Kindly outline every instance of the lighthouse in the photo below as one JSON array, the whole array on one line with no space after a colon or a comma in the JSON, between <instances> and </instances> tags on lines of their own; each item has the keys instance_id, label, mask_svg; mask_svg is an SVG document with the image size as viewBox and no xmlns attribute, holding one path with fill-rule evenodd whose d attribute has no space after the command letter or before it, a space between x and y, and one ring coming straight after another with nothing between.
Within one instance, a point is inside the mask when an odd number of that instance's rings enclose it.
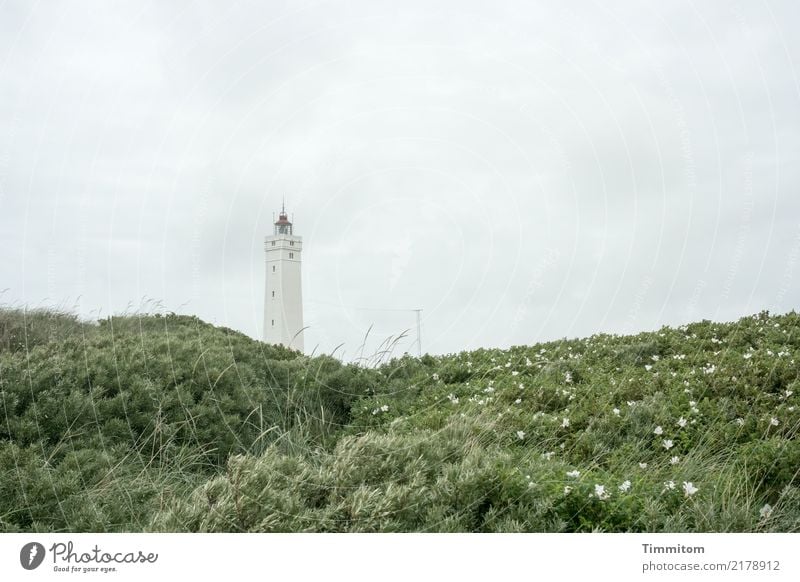
<instances>
[{"instance_id":1,"label":"lighthouse","mask_svg":"<svg viewBox=\"0 0 800 582\"><path fill-rule=\"evenodd\" d=\"M264 341L273 344L280 344L302 352L304 348L302 292L301 283L301 265L302 237L293 234L293 224L289 221L284 205L274 226L273 235L265 237L266 273L264 322Z\"/></svg>"}]
</instances>

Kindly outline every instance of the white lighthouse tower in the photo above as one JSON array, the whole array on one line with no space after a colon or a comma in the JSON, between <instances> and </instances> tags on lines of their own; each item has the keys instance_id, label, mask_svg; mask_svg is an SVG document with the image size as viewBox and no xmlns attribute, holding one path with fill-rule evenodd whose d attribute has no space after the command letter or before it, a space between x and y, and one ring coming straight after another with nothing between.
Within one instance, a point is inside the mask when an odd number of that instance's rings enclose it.
<instances>
[{"instance_id":1,"label":"white lighthouse tower","mask_svg":"<svg viewBox=\"0 0 800 582\"><path fill-rule=\"evenodd\" d=\"M265 238L266 268L264 341L273 344L280 344L302 352L304 348L303 327L303 314L301 280L301 265L302 237L293 235L293 228L283 205L278 221L274 223L274 234Z\"/></svg>"}]
</instances>

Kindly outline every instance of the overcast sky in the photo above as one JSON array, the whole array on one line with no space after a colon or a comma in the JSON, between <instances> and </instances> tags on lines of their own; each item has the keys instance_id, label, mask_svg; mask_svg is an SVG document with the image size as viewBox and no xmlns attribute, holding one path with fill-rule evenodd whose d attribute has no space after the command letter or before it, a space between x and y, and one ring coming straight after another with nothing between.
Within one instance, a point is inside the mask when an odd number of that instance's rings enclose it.
<instances>
[{"instance_id":1,"label":"overcast sky","mask_svg":"<svg viewBox=\"0 0 800 582\"><path fill-rule=\"evenodd\" d=\"M304 242L303 277L307 350L356 356L369 325L373 326L366 354L386 337L411 329L396 351L417 351L414 308L422 308L422 349L436 354L606 332L635 332L702 319L729 320L766 309L780 313L800 307L800 40L796 34L800 13L797 2L502 2L498 1L136 2L0 2L0 304L32 307L61 305L93 319L158 301L162 310L190 313L261 338L265 271L263 243L283 197Z\"/></svg>"}]
</instances>

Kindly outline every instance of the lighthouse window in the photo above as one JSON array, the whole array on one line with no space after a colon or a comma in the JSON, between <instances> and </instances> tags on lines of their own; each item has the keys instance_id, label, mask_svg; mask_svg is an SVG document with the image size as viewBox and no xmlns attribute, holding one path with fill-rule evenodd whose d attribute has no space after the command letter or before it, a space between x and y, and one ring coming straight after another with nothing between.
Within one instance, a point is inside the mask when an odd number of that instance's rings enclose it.
<instances>
[{"instance_id":1,"label":"lighthouse window","mask_svg":"<svg viewBox=\"0 0 800 582\"><path fill-rule=\"evenodd\" d=\"M292 259L294 258L294 254L293 253L289 253L289 258Z\"/></svg>"},{"instance_id":2,"label":"lighthouse window","mask_svg":"<svg viewBox=\"0 0 800 582\"><path fill-rule=\"evenodd\" d=\"M272 291L272 297L275 297L275 291Z\"/></svg>"},{"instance_id":3,"label":"lighthouse window","mask_svg":"<svg viewBox=\"0 0 800 582\"><path fill-rule=\"evenodd\" d=\"M275 241L271 241L271 246L275 246Z\"/></svg>"},{"instance_id":4,"label":"lighthouse window","mask_svg":"<svg viewBox=\"0 0 800 582\"><path fill-rule=\"evenodd\" d=\"M294 246L294 241L290 241L290 246Z\"/></svg>"},{"instance_id":5,"label":"lighthouse window","mask_svg":"<svg viewBox=\"0 0 800 582\"><path fill-rule=\"evenodd\" d=\"M276 268L273 264L272 269L272 271L275 272Z\"/></svg>"},{"instance_id":6,"label":"lighthouse window","mask_svg":"<svg viewBox=\"0 0 800 582\"><path fill-rule=\"evenodd\" d=\"M271 325L274 326L275 324L274 320L275 319L271 320Z\"/></svg>"}]
</instances>

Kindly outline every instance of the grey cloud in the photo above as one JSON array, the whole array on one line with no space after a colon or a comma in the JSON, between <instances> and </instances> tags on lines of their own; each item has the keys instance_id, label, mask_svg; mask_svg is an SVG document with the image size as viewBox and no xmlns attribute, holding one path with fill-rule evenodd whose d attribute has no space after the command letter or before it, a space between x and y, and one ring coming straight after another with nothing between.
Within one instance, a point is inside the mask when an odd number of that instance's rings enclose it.
<instances>
[{"instance_id":1,"label":"grey cloud","mask_svg":"<svg viewBox=\"0 0 800 582\"><path fill-rule=\"evenodd\" d=\"M793 309L798 303L800 108L796 60L800 45L789 27L798 17L794 3L647 4L638 2L573 5L513 2L396 3L363 1L314 3L83 4L80 9L5 3L0 11L0 285L5 303L74 303L83 315L121 311L145 297L259 337L263 305L263 238L284 195L303 241L308 346L327 352L344 342L347 355L356 355L368 327L374 325L367 352L388 335L415 328L414 312L386 310L424 307L423 347L436 353L601 332L635 331L702 318L730 319L759 309ZM411 337L397 347L414 351Z\"/></svg>"}]
</instances>

